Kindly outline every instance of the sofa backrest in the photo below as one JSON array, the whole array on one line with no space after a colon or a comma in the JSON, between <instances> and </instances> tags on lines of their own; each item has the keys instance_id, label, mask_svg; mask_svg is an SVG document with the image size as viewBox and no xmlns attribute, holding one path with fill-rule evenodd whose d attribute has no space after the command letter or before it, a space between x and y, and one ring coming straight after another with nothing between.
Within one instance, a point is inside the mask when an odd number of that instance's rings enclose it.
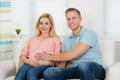
<instances>
[{"instance_id":1,"label":"sofa backrest","mask_svg":"<svg viewBox=\"0 0 120 80\"><path fill-rule=\"evenodd\" d=\"M14 56L14 59L16 67L16 73L19 68L23 63L20 59L20 56L21 52L27 41L27 38L23 39L21 39L19 40L17 45L16 48Z\"/></svg>"},{"instance_id":2,"label":"sofa backrest","mask_svg":"<svg viewBox=\"0 0 120 80\"><path fill-rule=\"evenodd\" d=\"M109 67L110 66L115 63L115 41L111 40L99 40L100 48L102 61L105 68Z\"/></svg>"}]
</instances>

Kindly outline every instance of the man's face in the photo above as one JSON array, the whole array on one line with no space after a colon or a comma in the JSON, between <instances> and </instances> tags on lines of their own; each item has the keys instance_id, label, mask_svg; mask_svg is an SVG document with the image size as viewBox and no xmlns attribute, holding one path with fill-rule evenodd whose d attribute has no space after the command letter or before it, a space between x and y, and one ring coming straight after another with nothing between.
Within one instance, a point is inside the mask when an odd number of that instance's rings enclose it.
<instances>
[{"instance_id":1,"label":"man's face","mask_svg":"<svg viewBox=\"0 0 120 80\"><path fill-rule=\"evenodd\" d=\"M81 26L80 25L82 18L76 11L69 11L68 13L67 11L66 17L67 23L69 28L74 31L74 30L79 29L77 28Z\"/></svg>"}]
</instances>

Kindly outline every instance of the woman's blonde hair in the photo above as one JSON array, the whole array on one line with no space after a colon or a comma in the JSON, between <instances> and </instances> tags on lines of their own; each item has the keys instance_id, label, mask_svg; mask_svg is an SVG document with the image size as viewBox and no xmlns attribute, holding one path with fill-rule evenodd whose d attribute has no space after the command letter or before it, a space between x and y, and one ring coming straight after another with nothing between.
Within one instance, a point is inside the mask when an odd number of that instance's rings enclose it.
<instances>
[{"instance_id":1,"label":"woman's blonde hair","mask_svg":"<svg viewBox=\"0 0 120 80\"><path fill-rule=\"evenodd\" d=\"M39 30L39 26L41 18L48 18L50 22L51 26L50 31L49 33L50 37L58 37L55 30L55 26L54 21L51 15L52 14L47 13L43 13L38 19L36 25L36 36L40 36L41 35L41 31Z\"/></svg>"}]
</instances>

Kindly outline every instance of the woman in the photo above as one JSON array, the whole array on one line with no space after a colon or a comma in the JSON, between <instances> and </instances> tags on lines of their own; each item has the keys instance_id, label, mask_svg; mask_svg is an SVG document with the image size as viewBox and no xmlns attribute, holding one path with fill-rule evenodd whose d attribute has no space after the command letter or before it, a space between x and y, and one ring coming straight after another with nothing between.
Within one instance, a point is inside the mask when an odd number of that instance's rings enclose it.
<instances>
[{"instance_id":1,"label":"woman","mask_svg":"<svg viewBox=\"0 0 120 80\"><path fill-rule=\"evenodd\" d=\"M43 74L44 70L50 67L55 66L64 67L65 65L65 63L64 62L60 63L51 61L47 61L39 59L38 60L35 56L39 54L42 54L44 52L49 52L51 54L55 54L60 53L61 42L57 35L56 35L54 22L52 17L49 13L45 13L41 15L38 20L36 24L36 35L29 38L26 45L23 50L21 54L20 58L25 64L22 66L21 67L18 71L16 75L15 80L37 80L41 78L43 78Z\"/></svg>"}]
</instances>

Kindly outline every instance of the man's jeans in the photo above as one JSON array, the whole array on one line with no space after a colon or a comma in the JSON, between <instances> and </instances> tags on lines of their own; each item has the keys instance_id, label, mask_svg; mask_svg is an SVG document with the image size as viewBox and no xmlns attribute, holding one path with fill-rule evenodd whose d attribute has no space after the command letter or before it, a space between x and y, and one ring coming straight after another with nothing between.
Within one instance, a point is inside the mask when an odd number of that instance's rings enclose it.
<instances>
[{"instance_id":1,"label":"man's jeans","mask_svg":"<svg viewBox=\"0 0 120 80\"><path fill-rule=\"evenodd\" d=\"M46 69L43 74L44 80L60 80L73 79L88 80L93 80L97 79L102 80L105 78L105 71L103 67L101 66L103 65L100 65L94 62L81 62L77 67L71 68L65 68L67 69L63 68L51 67Z\"/></svg>"},{"instance_id":2,"label":"man's jeans","mask_svg":"<svg viewBox=\"0 0 120 80\"><path fill-rule=\"evenodd\" d=\"M18 71L16 75L14 80L37 80L41 78L43 78L43 74L44 70L52 66L48 65L46 65L34 67L27 64L24 64Z\"/></svg>"}]
</instances>

